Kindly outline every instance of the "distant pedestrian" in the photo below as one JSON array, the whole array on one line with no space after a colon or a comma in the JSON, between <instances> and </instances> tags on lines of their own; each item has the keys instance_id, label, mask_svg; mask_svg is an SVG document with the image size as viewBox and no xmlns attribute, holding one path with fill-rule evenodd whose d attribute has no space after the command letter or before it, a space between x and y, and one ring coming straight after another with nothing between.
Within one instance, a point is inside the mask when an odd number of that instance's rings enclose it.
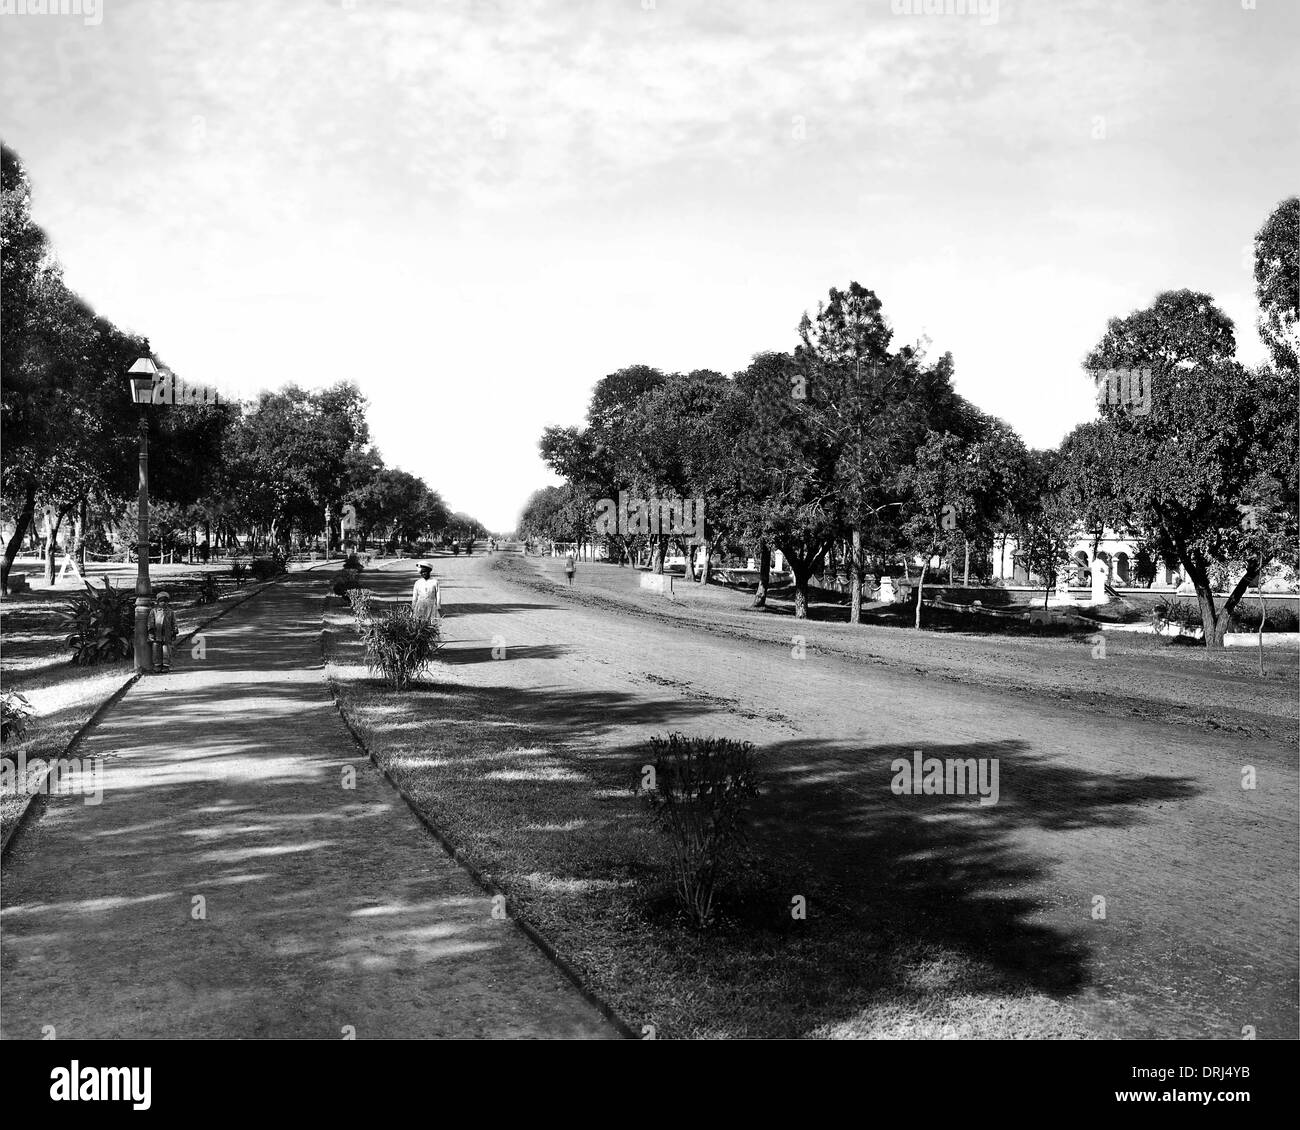
<instances>
[{"instance_id":1,"label":"distant pedestrian","mask_svg":"<svg viewBox=\"0 0 1300 1130\"><path fill-rule=\"evenodd\" d=\"M438 580L432 576L432 566L428 563L420 563L418 567L420 574L413 587L411 605L412 611L418 619L439 623L441 618L440 588Z\"/></svg>"},{"instance_id":2,"label":"distant pedestrian","mask_svg":"<svg viewBox=\"0 0 1300 1130\"><path fill-rule=\"evenodd\" d=\"M564 565L564 570L567 580L568 585L572 587L576 566L575 557L573 551L569 551L566 555Z\"/></svg>"},{"instance_id":3,"label":"distant pedestrian","mask_svg":"<svg viewBox=\"0 0 1300 1130\"><path fill-rule=\"evenodd\" d=\"M210 556L210 545L209 541L206 537L199 545L199 550L200 558L203 564L208 564Z\"/></svg>"},{"instance_id":4,"label":"distant pedestrian","mask_svg":"<svg viewBox=\"0 0 1300 1130\"><path fill-rule=\"evenodd\" d=\"M170 607L170 598L168 592L162 591L156 594L154 607L150 615L148 636L152 647L153 672L157 674L170 672L172 668L172 655L173 645L176 635L176 626L174 613Z\"/></svg>"}]
</instances>

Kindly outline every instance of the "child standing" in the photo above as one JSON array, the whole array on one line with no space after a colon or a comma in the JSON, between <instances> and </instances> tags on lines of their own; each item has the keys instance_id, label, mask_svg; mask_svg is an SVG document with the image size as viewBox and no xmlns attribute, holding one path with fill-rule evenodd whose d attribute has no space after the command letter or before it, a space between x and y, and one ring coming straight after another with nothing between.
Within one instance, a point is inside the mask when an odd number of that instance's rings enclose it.
<instances>
[{"instance_id":1,"label":"child standing","mask_svg":"<svg viewBox=\"0 0 1300 1130\"><path fill-rule=\"evenodd\" d=\"M564 571L569 585L572 586L574 576L576 569L576 563L574 553L570 550L566 555L564 566Z\"/></svg>"},{"instance_id":2,"label":"child standing","mask_svg":"<svg viewBox=\"0 0 1300 1130\"><path fill-rule=\"evenodd\" d=\"M419 563L419 577L414 584L412 593L411 608L417 618L439 623L441 618L441 609L440 588L438 580L432 577L432 566L427 563Z\"/></svg>"},{"instance_id":3,"label":"child standing","mask_svg":"<svg viewBox=\"0 0 1300 1130\"><path fill-rule=\"evenodd\" d=\"M153 670L154 674L170 672L172 668L172 649L176 634L176 626L174 613L170 607L170 598L168 592L162 591L156 594L154 607L150 615L149 624L149 639L152 646Z\"/></svg>"}]
</instances>

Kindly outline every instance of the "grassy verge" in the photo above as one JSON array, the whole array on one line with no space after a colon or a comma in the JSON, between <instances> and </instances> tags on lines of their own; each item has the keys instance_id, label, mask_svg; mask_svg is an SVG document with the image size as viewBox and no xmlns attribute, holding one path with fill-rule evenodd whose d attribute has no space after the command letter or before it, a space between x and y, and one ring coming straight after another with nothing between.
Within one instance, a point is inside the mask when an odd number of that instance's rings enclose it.
<instances>
[{"instance_id":1,"label":"grassy verge","mask_svg":"<svg viewBox=\"0 0 1300 1130\"><path fill-rule=\"evenodd\" d=\"M792 791L769 779L756 806L752 856L722 899L719 926L703 934L683 923L670 896L667 845L649 823L633 789L647 756L643 748L603 749L561 740L537 718L537 698L508 687L473 687L449 664L406 692L392 693L368 675L350 617L333 604L326 614L328 674L342 709L376 758L473 865L507 893L513 914L529 921L636 1032L653 1026L657 1038L945 1037L1046 1038L1087 1035L1069 1007L1056 1000L1077 985L1042 980L1071 965L1033 947L1047 944L1019 923L1020 950L988 942L1009 927L1015 900L973 907L958 867L937 858L934 824L900 809L849 810L838 782ZM806 899L806 919L791 915L795 895Z\"/></svg>"}]
</instances>

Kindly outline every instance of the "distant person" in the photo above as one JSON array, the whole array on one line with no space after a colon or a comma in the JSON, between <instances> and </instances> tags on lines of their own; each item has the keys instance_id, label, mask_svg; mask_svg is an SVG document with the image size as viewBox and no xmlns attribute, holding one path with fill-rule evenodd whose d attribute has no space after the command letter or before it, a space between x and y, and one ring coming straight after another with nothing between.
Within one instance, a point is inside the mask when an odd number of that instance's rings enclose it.
<instances>
[{"instance_id":1,"label":"distant person","mask_svg":"<svg viewBox=\"0 0 1300 1130\"><path fill-rule=\"evenodd\" d=\"M211 549L209 541L206 537L200 544L199 549L200 561L206 565L209 561Z\"/></svg>"},{"instance_id":2,"label":"distant person","mask_svg":"<svg viewBox=\"0 0 1300 1130\"><path fill-rule=\"evenodd\" d=\"M441 618L440 586L438 580L432 576L432 565L423 561L419 566L419 578L415 581L412 593L411 608L417 619L439 623Z\"/></svg>"},{"instance_id":3,"label":"distant person","mask_svg":"<svg viewBox=\"0 0 1300 1130\"><path fill-rule=\"evenodd\" d=\"M568 585L572 587L575 571L576 573L576 563L573 551L568 551L565 558L564 569Z\"/></svg>"},{"instance_id":4,"label":"distant person","mask_svg":"<svg viewBox=\"0 0 1300 1130\"><path fill-rule=\"evenodd\" d=\"M174 613L170 606L170 594L162 590L156 594L154 607L150 614L148 636L151 645L154 674L171 672L172 667L172 655L173 645L176 635L176 626Z\"/></svg>"}]
</instances>

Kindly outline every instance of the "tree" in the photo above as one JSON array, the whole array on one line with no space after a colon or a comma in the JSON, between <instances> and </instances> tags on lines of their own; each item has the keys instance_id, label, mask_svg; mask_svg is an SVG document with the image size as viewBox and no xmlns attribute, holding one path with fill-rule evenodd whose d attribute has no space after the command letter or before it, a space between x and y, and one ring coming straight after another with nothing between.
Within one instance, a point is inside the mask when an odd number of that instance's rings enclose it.
<instances>
[{"instance_id":1,"label":"tree","mask_svg":"<svg viewBox=\"0 0 1300 1130\"><path fill-rule=\"evenodd\" d=\"M1038 575L1044 583L1044 608L1059 570L1066 560L1076 527L1076 515L1063 499L1060 487L1059 457L1056 452L1031 450L1017 463L1012 486L1002 513L1010 518L1017 542L1017 554L1027 572Z\"/></svg>"},{"instance_id":2,"label":"tree","mask_svg":"<svg viewBox=\"0 0 1300 1130\"><path fill-rule=\"evenodd\" d=\"M1251 560L1263 562L1276 561L1283 563L1294 572L1300 565L1300 545L1297 541L1294 510L1286 501L1282 484L1265 470L1260 470L1246 485L1238 505L1241 515L1243 566L1248 568ZM1256 569L1256 581L1260 607L1258 641L1259 675L1264 676L1263 632L1266 620L1266 610L1263 597L1262 569Z\"/></svg>"},{"instance_id":3,"label":"tree","mask_svg":"<svg viewBox=\"0 0 1300 1130\"><path fill-rule=\"evenodd\" d=\"M561 485L542 488L531 495L522 512L517 527L519 536L526 540L578 542L591 534L591 512L586 498L582 491L569 482Z\"/></svg>"},{"instance_id":4,"label":"tree","mask_svg":"<svg viewBox=\"0 0 1300 1130\"><path fill-rule=\"evenodd\" d=\"M292 527L313 532L324 528L327 511L333 521L364 462L364 451L369 439L364 400L354 383L344 382L312 393L290 383L279 391L262 393L252 405L247 406L226 447L227 489L238 501L238 510L250 521L265 528L272 540L287 542Z\"/></svg>"},{"instance_id":5,"label":"tree","mask_svg":"<svg viewBox=\"0 0 1300 1130\"><path fill-rule=\"evenodd\" d=\"M930 430L961 432L964 418L961 401L951 389L952 359L947 353L934 365L926 366L920 345L891 350L892 335L877 294L854 281L844 290L831 288L827 302L820 304L815 319L805 312L799 324L800 343L794 355L808 372L807 386L795 403L835 460L833 479L842 507L843 533L847 533L850 588L850 623L860 623L865 560L863 531L878 550L897 542L903 503L895 470L909 460Z\"/></svg>"},{"instance_id":6,"label":"tree","mask_svg":"<svg viewBox=\"0 0 1300 1130\"><path fill-rule=\"evenodd\" d=\"M1207 648L1221 648L1233 611L1266 562L1245 542L1238 507L1248 500L1251 484L1260 473L1275 480L1283 499L1295 498L1297 390L1295 376L1267 367L1250 370L1233 361L1232 324L1205 295L1182 291L1159 296L1151 308L1111 322L1104 337L1085 362L1091 370L1151 368L1149 411L1135 411L1130 403L1103 403L1092 439L1063 443L1063 465L1069 480L1084 483L1084 492L1103 512L1123 514L1123 524L1153 546L1165 560L1176 560L1196 590ZM1105 450L1126 466L1126 473L1099 490L1085 463L1088 454ZM1220 605L1212 577L1237 562L1240 576Z\"/></svg>"},{"instance_id":7,"label":"tree","mask_svg":"<svg viewBox=\"0 0 1300 1130\"><path fill-rule=\"evenodd\" d=\"M921 628L925 576L931 559L941 552L951 553L962 536L960 530L962 518L975 512L981 469L976 461L976 449L954 434L930 431L916 452L912 461L899 472L899 481L908 498L903 530L908 545L922 559L915 614L915 628Z\"/></svg>"},{"instance_id":8,"label":"tree","mask_svg":"<svg viewBox=\"0 0 1300 1130\"><path fill-rule=\"evenodd\" d=\"M1295 374L1300 365L1300 197L1293 196L1279 203L1256 235L1254 273L1259 310L1258 329L1261 338L1269 349L1276 367Z\"/></svg>"},{"instance_id":9,"label":"tree","mask_svg":"<svg viewBox=\"0 0 1300 1130\"><path fill-rule=\"evenodd\" d=\"M634 436L628 421L640 399L661 386L666 379L660 370L644 365L634 365L610 373L597 382L587 409L585 428L549 427L544 432L538 447L543 459L551 469L568 480L576 490L567 503L586 509L586 517L594 519L598 500L604 498L617 499L619 492L631 486L638 474ZM614 535L609 539L624 548L635 539Z\"/></svg>"},{"instance_id":10,"label":"tree","mask_svg":"<svg viewBox=\"0 0 1300 1130\"><path fill-rule=\"evenodd\" d=\"M747 369L736 376L737 389L745 404L746 426L742 442L752 462L752 488L757 510L753 522L765 541L779 549L789 562L794 584L794 617L807 618L810 576L832 546L843 523L835 477L838 450L826 441L813 414L800 410L799 401L808 393L811 360L780 353L757 354Z\"/></svg>"},{"instance_id":11,"label":"tree","mask_svg":"<svg viewBox=\"0 0 1300 1130\"><path fill-rule=\"evenodd\" d=\"M76 514L79 531L84 527L90 502L106 508L136 491L137 410L129 396L125 373L138 357L151 355L148 340L121 331L67 288L44 234L30 219L30 186L17 156L5 147L0 154L3 206L3 307L0 378L3 395L3 491L16 520L0 574L5 587L14 557L33 520L37 499L54 508L56 529L65 514ZM214 481L223 433L231 420L227 409L178 407L148 411L152 493L161 501L189 503ZM53 562L47 555L47 578L52 580Z\"/></svg>"},{"instance_id":12,"label":"tree","mask_svg":"<svg viewBox=\"0 0 1300 1130\"><path fill-rule=\"evenodd\" d=\"M1233 361L1237 350L1233 322L1215 304L1208 294L1185 289L1161 293L1149 307L1109 321L1105 334L1084 361L1085 368L1095 375L1109 370L1150 368L1157 373L1190 366L1204 369Z\"/></svg>"},{"instance_id":13,"label":"tree","mask_svg":"<svg viewBox=\"0 0 1300 1130\"><path fill-rule=\"evenodd\" d=\"M699 499L711 529L697 531L705 550L705 568L700 581L707 581L709 555L725 528L722 513L717 509L718 491L714 489L714 473L727 439L717 428L723 418L718 411L731 393L730 382L721 373L701 369L686 375L676 373L640 396L625 417L634 482L642 498ZM663 549L671 535L661 531L658 537L653 571L663 573ZM691 537L678 534L690 579Z\"/></svg>"}]
</instances>

